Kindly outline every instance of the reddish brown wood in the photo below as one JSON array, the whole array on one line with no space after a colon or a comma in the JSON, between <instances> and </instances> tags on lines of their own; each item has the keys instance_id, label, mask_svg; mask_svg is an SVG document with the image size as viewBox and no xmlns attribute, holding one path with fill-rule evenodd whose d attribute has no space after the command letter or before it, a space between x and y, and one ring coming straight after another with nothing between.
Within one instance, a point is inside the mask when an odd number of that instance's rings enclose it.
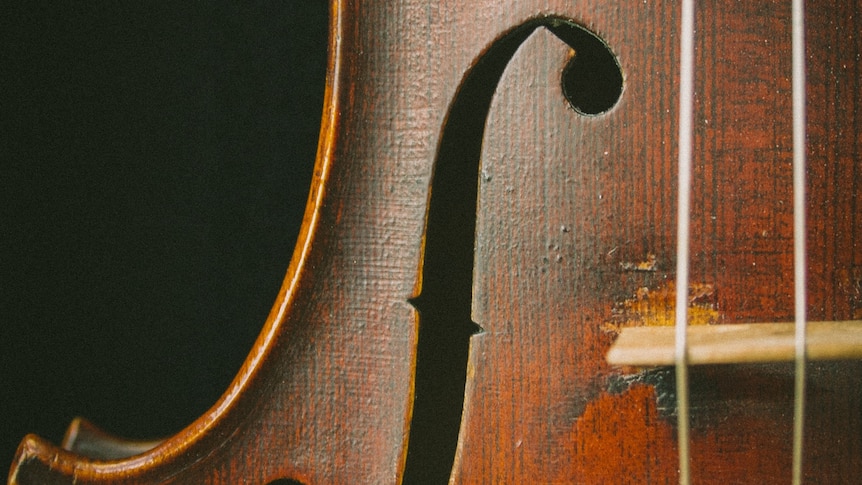
<instances>
[{"instance_id":1,"label":"reddish brown wood","mask_svg":"<svg viewBox=\"0 0 862 485\"><path fill-rule=\"evenodd\" d=\"M672 371L611 368L603 359L618 326L660 322L670 313L674 262L678 7L675 2L536 1L366 2L333 2L331 54L321 141L306 219L282 290L248 360L222 399L205 415L149 452L112 462L85 458L28 435L10 472L10 483L264 483L287 477L306 483L399 483L407 468L408 481L451 474L453 483L674 483L677 477ZM698 7L696 142L692 253L692 300L708 323L791 320L792 312L790 65L790 7L782 2L703 2ZM862 211L859 206L862 99L859 95L860 0L808 2L809 108L809 318L819 320L862 319ZM416 350L424 330L411 302L430 286L429 268L423 268L426 224L438 224L428 205L458 181L479 185L474 264L471 318L484 332L471 338L457 451L451 468L443 458L411 458L425 436L407 438L418 425L433 428L437 421L414 411L415 369L434 357ZM692 472L694 483L789 483L790 472L792 368L781 365L704 367L692 371ZM807 483L854 483L862 470L862 365L845 362L810 365L805 472ZM563 99L559 81L570 48L543 26L563 18L592 30L615 53L625 78L624 95L610 112L589 118L575 113ZM478 146L475 136L484 136L480 162L465 159L466 176L436 170L464 147ZM490 101L485 132L455 130L484 119L482 100ZM423 309L423 322L433 322L428 309ZM465 256L457 246L451 259Z\"/></svg>"}]
</instances>

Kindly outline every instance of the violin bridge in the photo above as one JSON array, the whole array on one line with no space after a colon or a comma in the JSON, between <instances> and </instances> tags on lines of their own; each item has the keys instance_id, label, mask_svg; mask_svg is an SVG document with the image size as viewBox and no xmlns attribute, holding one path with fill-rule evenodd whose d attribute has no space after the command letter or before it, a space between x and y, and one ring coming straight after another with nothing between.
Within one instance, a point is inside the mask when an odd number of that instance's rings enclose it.
<instances>
[{"instance_id":1,"label":"violin bridge","mask_svg":"<svg viewBox=\"0 0 862 485\"><path fill-rule=\"evenodd\" d=\"M794 358L794 323L750 323L718 325L689 326L687 330L687 362L692 365L707 364L733 364L779 362L792 362ZM629 327L623 329L606 356L607 363L616 366L634 366L639 367L666 366L674 364L674 327ZM806 323L806 359L811 361L826 360L847 360L862 359L862 319L851 321L811 322Z\"/></svg>"}]
</instances>

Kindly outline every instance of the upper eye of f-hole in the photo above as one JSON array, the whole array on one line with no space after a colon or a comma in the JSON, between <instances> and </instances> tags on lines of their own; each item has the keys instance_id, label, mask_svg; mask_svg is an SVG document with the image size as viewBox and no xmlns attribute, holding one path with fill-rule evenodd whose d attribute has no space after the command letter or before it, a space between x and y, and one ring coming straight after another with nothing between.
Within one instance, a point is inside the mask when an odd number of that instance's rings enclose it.
<instances>
[{"instance_id":1,"label":"upper eye of f-hole","mask_svg":"<svg viewBox=\"0 0 862 485\"><path fill-rule=\"evenodd\" d=\"M623 74L616 57L605 42L594 34L581 27L566 21L557 21L546 27L576 51L562 73L562 87L564 95L575 111L584 115L598 115L608 111L617 103L621 96L623 87Z\"/></svg>"}]
</instances>

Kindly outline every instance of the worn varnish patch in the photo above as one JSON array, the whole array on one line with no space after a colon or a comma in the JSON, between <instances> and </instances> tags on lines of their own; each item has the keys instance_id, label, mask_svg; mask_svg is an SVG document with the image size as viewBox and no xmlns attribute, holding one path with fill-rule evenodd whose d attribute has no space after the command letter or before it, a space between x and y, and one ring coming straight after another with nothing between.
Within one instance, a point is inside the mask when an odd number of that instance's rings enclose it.
<instances>
[{"instance_id":1,"label":"worn varnish patch","mask_svg":"<svg viewBox=\"0 0 862 485\"><path fill-rule=\"evenodd\" d=\"M604 394L587 406L582 417L577 420L568 437L567 445L575 448L576 463L574 476L566 474L555 478L554 483L576 480L580 483L619 483L620 476L633 483L648 483L651 477L672 477L676 475L677 463L666 458L676 456L676 447L674 439L675 429L661 418L657 409L654 390L650 386L634 385L624 394ZM616 433L623 428L626 433L626 440L606 440L601 437ZM608 460L608 457L618 457L622 459Z\"/></svg>"},{"instance_id":2,"label":"worn varnish patch","mask_svg":"<svg viewBox=\"0 0 862 485\"><path fill-rule=\"evenodd\" d=\"M635 383L621 393L603 393L587 405L583 414L560 438L557 446L571 449L574 458L571 469L563 469L548 483L574 483L597 484L620 483L674 483L678 476L677 446L674 416L668 416L666 410L662 410L657 389L644 383ZM698 483L739 483L740 472L750 480L744 483L785 483L789 482L790 420L780 418L782 412L788 412L789 399L782 400L781 412L765 407L762 402L745 399L749 392L721 386L710 391L714 399L721 395L732 400L743 399L752 409L741 406L723 406L719 409L702 409L709 402L699 402L695 410L696 420L691 439L692 462L700 464L694 470L694 481ZM761 384L783 396L790 394L784 383L755 373L754 381L746 381L746 389ZM738 439L745 432L750 432L771 444L773 453L753 454L748 443ZM812 439L821 440L820 432L812 430ZM608 441L607 436L621 436L625 439ZM717 405L724 401L717 400L710 405ZM707 379L713 385L718 381ZM702 418L707 422L696 422Z\"/></svg>"},{"instance_id":3,"label":"worn varnish patch","mask_svg":"<svg viewBox=\"0 0 862 485\"><path fill-rule=\"evenodd\" d=\"M670 281L656 288L642 287L637 289L633 296L615 304L613 308L611 317L602 324L602 329L606 332L616 334L624 327L651 326L673 326L675 322L675 304L676 292L674 283ZM689 285L688 312L689 325L709 325L719 323L721 318L715 304L715 289L713 285L708 283L693 283Z\"/></svg>"},{"instance_id":4,"label":"worn varnish patch","mask_svg":"<svg viewBox=\"0 0 862 485\"><path fill-rule=\"evenodd\" d=\"M657 270L657 258L655 254L650 253L643 261L637 262L621 262L620 267L625 271L654 272Z\"/></svg>"}]
</instances>

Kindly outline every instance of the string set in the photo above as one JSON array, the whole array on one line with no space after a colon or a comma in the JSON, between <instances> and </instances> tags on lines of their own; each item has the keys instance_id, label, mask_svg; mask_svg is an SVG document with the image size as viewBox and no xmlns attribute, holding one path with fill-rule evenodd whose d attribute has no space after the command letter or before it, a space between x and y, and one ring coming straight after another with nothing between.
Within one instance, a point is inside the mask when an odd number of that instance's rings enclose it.
<instances>
[{"instance_id":1,"label":"string set","mask_svg":"<svg viewBox=\"0 0 862 485\"><path fill-rule=\"evenodd\" d=\"M675 357L680 483L686 485L690 483L689 410L689 392L687 362L687 324L689 260L689 235L692 165L694 84L694 64L695 0L683 0L681 7L680 82L678 188L675 341ZM792 0L792 83L793 123L793 191L794 259L795 369L792 484L802 484L802 462L804 417L806 325L806 269L805 182L806 148L804 29L804 0Z\"/></svg>"}]
</instances>

